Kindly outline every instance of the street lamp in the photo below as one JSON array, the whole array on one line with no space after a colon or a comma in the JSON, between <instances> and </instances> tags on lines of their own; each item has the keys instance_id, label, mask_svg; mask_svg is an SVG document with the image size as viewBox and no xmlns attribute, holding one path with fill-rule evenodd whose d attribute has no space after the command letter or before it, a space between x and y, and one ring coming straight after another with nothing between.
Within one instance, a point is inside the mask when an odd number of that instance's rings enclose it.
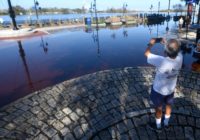
<instances>
[{"instance_id":1,"label":"street lamp","mask_svg":"<svg viewBox=\"0 0 200 140\"><path fill-rule=\"evenodd\" d=\"M93 3L91 2L90 10L91 16L92 19L93 17Z\"/></svg>"},{"instance_id":2,"label":"street lamp","mask_svg":"<svg viewBox=\"0 0 200 140\"><path fill-rule=\"evenodd\" d=\"M35 0L34 1L35 10L37 19L37 25L39 22L38 9L37 9L39 5L39 2Z\"/></svg>"},{"instance_id":3,"label":"street lamp","mask_svg":"<svg viewBox=\"0 0 200 140\"><path fill-rule=\"evenodd\" d=\"M17 24L15 18L16 17L15 12L12 7L11 1L9 0L8 0L9 12L10 16L12 20L13 26L13 30L18 30Z\"/></svg>"},{"instance_id":4,"label":"street lamp","mask_svg":"<svg viewBox=\"0 0 200 140\"><path fill-rule=\"evenodd\" d=\"M153 5L151 3L150 9L152 15L152 13Z\"/></svg>"},{"instance_id":5,"label":"street lamp","mask_svg":"<svg viewBox=\"0 0 200 140\"><path fill-rule=\"evenodd\" d=\"M168 15L169 17L170 7L171 0L169 0L168 7Z\"/></svg>"},{"instance_id":6,"label":"street lamp","mask_svg":"<svg viewBox=\"0 0 200 140\"><path fill-rule=\"evenodd\" d=\"M160 11L160 0L158 3L158 15Z\"/></svg>"},{"instance_id":7,"label":"street lamp","mask_svg":"<svg viewBox=\"0 0 200 140\"><path fill-rule=\"evenodd\" d=\"M98 22L97 11L96 4L96 0L94 0L93 8L95 13L96 25L96 27L97 31L99 27L98 26Z\"/></svg>"},{"instance_id":8,"label":"street lamp","mask_svg":"<svg viewBox=\"0 0 200 140\"><path fill-rule=\"evenodd\" d=\"M125 14L127 6L128 7L127 3L124 3L123 6L123 17Z\"/></svg>"}]
</instances>

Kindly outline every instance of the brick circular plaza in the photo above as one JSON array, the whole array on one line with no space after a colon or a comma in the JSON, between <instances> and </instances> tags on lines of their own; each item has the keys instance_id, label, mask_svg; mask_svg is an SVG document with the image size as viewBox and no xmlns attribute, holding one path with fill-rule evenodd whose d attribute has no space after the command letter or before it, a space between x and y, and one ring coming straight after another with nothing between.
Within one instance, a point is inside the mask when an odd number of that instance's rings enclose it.
<instances>
[{"instance_id":1,"label":"brick circular plaza","mask_svg":"<svg viewBox=\"0 0 200 140\"><path fill-rule=\"evenodd\" d=\"M57 85L36 92L30 95L16 101L0 109L0 139L17 139L21 140L26 139L42 140L51 139L57 140L61 139L68 140L86 140L90 139L99 140L125 140L132 139L136 140L173 139L187 139L191 140L200 138L200 73L192 72L182 70L178 78L178 83L175 95L175 102L172 115L170 122L171 127L170 127L169 131L164 130L160 133L156 133L147 128L149 122L154 121L154 112L153 105L149 98L152 82L156 71L150 67L141 67L133 68L128 68L102 71L66 81Z\"/></svg>"}]
</instances>

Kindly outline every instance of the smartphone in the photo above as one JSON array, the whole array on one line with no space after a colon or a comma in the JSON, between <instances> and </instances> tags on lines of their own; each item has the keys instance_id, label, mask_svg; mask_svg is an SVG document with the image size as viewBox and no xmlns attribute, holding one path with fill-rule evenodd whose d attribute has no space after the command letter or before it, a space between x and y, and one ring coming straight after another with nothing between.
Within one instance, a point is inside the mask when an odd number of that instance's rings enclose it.
<instances>
[{"instance_id":1,"label":"smartphone","mask_svg":"<svg viewBox=\"0 0 200 140\"><path fill-rule=\"evenodd\" d=\"M156 38L156 43L160 43L162 40L162 38Z\"/></svg>"}]
</instances>

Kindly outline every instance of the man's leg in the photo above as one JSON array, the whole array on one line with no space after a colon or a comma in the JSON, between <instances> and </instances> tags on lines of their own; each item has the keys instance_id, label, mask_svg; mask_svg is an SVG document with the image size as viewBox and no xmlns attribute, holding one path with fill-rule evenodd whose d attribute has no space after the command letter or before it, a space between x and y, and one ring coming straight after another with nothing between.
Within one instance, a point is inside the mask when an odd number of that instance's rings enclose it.
<instances>
[{"instance_id":1,"label":"man's leg","mask_svg":"<svg viewBox=\"0 0 200 140\"><path fill-rule=\"evenodd\" d=\"M169 121L171 114L172 108L171 110L171 105L167 104L169 105L166 105L165 117L164 121L164 125L167 126L168 126Z\"/></svg>"},{"instance_id":2,"label":"man's leg","mask_svg":"<svg viewBox=\"0 0 200 140\"><path fill-rule=\"evenodd\" d=\"M172 105L174 101L174 93L172 93L172 94L167 96L165 99L166 109L165 113L164 126L168 126L169 120L171 116L172 109Z\"/></svg>"},{"instance_id":3,"label":"man's leg","mask_svg":"<svg viewBox=\"0 0 200 140\"><path fill-rule=\"evenodd\" d=\"M151 124L151 128L161 129L161 125L162 111L162 105L164 102L163 97L162 95L158 93L152 88L151 92L150 97L154 105L156 113L155 111L155 118L156 124Z\"/></svg>"},{"instance_id":4,"label":"man's leg","mask_svg":"<svg viewBox=\"0 0 200 140\"><path fill-rule=\"evenodd\" d=\"M161 124L162 112L162 106L160 107L158 107L154 110L156 110L156 124L157 128L161 128Z\"/></svg>"}]
</instances>

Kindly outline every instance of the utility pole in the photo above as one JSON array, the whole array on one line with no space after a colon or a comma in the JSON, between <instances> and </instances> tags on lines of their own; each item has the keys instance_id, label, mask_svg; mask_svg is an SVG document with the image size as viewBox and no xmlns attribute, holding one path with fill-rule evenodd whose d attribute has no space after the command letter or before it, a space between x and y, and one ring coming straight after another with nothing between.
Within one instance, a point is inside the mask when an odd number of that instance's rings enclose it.
<instances>
[{"instance_id":1,"label":"utility pole","mask_svg":"<svg viewBox=\"0 0 200 140\"><path fill-rule=\"evenodd\" d=\"M91 2L90 12L91 14L91 19L93 19L93 3Z\"/></svg>"},{"instance_id":2,"label":"utility pole","mask_svg":"<svg viewBox=\"0 0 200 140\"><path fill-rule=\"evenodd\" d=\"M158 3L158 15L160 12L160 0Z\"/></svg>"},{"instance_id":3,"label":"utility pole","mask_svg":"<svg viewBox=\"0 0 200 140\"><path fill-rule=\"evenodd\" d=\"M125 13L128 5L126 4L128 3L124 3L123 6L123 16L125 16Z\"/></svg>"},{"instance_id":4,"label":"utility pole","mask_svg":"<svg viewBox=\"0 0 200 140\"><path fill-rule=\"evenodd\" d=\"M98 30L99 29L98 24L97 9L96 6L96 0L94 0L94 7L95 13L96 25L96 29Z\"/></svg>"},{"instance_id":5,"label":"utility pole","mask_svg":"<svg viewBox=\"0 0 200 140\"><path fill-rule=\"evenodd\" d=\"M14 9L13 11L12 5L10 0L8 0L9 12L10 16L12 20L13 26L13 30L18 30L17 24L15 18L16 17L15 14Z\"/></svg>"},{"instance_id":6,"label":"utility pole","mask_svg":"<svg viewBox=\"0 0 200 140\"><path fill-rule=\"evenodd\" d=\"M197 5L195 1L195 8L193 9L195 9L193 13L193 17L192 24L194 24L194 20L196 11L196 5Z\"/></svg>"},{"instance_id":7,"label":"utility pole","mask_svg":"<svg viewBox=\"0 0 200 140\"><path fill-rule=\"evenodd\" d=\"M37 21L37 25L39 23L39 19L37 6L39 5L38 1L34 0L35 11L36 13Z\"/></svg>"},{"instance_id":8,"label":"utility pole","mask_svg":"<svg viewBox=\"0 0 200 140\"><path fill-rule=\"evenodd\" d=\"M150 9L152 15L152 13L153 5L151 3Z\"/></svg>"},{"instance_id":9,"label":"utility pole","mask_svg":"<svg viewBox=\"0 0 200 140\"><path fill-rule=\"evenodd\" d=\"M199 24L200 22L200 5L199 3L199 8L198 15L197 24Z\"/></svg>"},{"instance_id":10,"label":"utility pole","mask_svg":"<svg viewBox=\"0 0 200 140\"><path fill-rule=\"evenodd\" d=\"M169 0L168 7L168 16L170 11L170 6L171 0Z\"/></svg>"}]
</instances>

